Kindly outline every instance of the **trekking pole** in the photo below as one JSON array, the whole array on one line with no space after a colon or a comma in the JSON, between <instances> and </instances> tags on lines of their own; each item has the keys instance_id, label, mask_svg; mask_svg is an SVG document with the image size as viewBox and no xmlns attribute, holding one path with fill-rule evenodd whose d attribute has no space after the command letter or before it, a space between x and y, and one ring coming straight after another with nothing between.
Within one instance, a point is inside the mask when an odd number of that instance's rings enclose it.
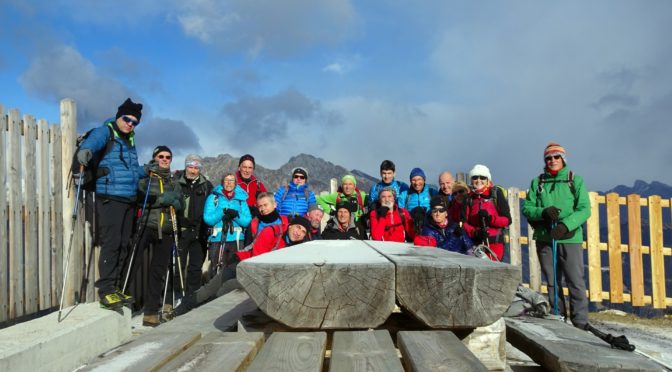
<instances>
[{"instance_id":1,"label":"trekking pole","mask_svg":"<svg viewBox=\"0 0 672 372\"><path fill-rule=\"evenodd\" d=\"M137 233L132 249L132 253L129 262L129 266L127 271L122 289L122 293L125 293L132 269L134 258L139 241L142 233L138 227ZM151 175L148 180L147 188L140 215L138 220L140 228L140 223L144 214L147 203L151 182ZM144 227L142 229L144 232Z\"/></svg>"},{"instance_id":2,"label":"trekking pole","mask_svg":"<svg viewBox=\"0 0 672 372\"><path fill-rule=\"evenodd\" d=\"M558 289L557 284L558 286L557 279L557 240L552 238L552 252L553 274L554 291L553 315L559 315L558 306ZM557 222L552 222L552 229L557 226Z\"/></svg>"},{"instance_id":3,"label":"trekking pole","mask_svg":"<svg viewBox=\"0 0 672 372\"><path fill-rule=\"evenodd\" d=\"M81 186L83 178L84 170L84 165L80 165L78 178L77 185L77 189L75 197L75 202L72 214L72 225L70 233L70 238L66 258L66 263L63 281L63 285L61 293L58 316L58 322L62 321L61 320L61 312L62 312L65 290L68 276L69 264L69 260L74 239L75 228L76 224L78 207L78 203L81 190Z\"/></svg>"},{"instance_id":4,"label":"trekking pole","mask_svg":"<svg viewBox=\"0 0 672 372\"><path fill-rule=\"evenodd\" d=\"M170 206L171 219L174 235L174 240L175 250L173 256L173 268L175 263L175 256L178 255L179 246L178 243L178 230L177 226L176 213L174 207ZM177 263L180 283L180 287L183 298L185 295L184 281L182 272L181 261L178 256Z\"/></svg>"},{"instance_id":5,"label":"trekking pole","mask_svg":"<svg viewBox=\"0 0 672 372\"><path fill-rule=\"evenodd\" d=\"M224 252L226 240L226 236L225 231L228 231L226 220L222 220L222 228L221 232L218 259L216 266L216 273L220 272L223 265L222 263L223 261Z\"/></svg>"}]
</instances>

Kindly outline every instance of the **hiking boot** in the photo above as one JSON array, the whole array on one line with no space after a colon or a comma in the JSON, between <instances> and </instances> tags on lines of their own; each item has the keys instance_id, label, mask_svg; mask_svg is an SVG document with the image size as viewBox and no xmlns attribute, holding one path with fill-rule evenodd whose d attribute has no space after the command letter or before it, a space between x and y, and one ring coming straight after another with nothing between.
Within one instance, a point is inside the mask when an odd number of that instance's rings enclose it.
<instances>
[{"instance_id":1,"label":"hiking boot","mask_svg":"<svg viewBox=\"0 0 672 372\"><path fill-rule=\"evenodd\" d=\"M134 299L132 296L124 294L121 290L117 289L115 291L116 295L117 294L124 304L129 305L133 304L134 303Z\"/></svg>"},{"instance_id":2,"label":"hiking boot","mask_svg":"<svg viewBox=\"0 0 672 372\"><path fill-rule=\"evenodd\" d=\"M156 327L162 323L161 318L158 314L147 314L143 316L143 326L154 327Z\"/></svg>"},{"instance_id":3,"label":"hiking boot","mask_svg":"<svg viewBox=\"0 0 672 372\"><path fill-rule=\"evenodd\" d=\"M122 307L124 303L122 299L116 292L112 292L105 295L99 301L101 308L116 310Z\"/></svg>"}]
</instances>

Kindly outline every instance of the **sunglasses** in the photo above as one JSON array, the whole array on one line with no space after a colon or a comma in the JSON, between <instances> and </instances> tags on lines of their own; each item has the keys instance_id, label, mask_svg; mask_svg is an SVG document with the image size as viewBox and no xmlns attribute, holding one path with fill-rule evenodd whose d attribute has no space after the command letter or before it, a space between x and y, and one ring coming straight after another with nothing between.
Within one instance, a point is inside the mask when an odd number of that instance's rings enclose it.
<instances>
[{"instance_id":1,"label":"sunglasses","mask_svg":"<svg viewBox=\"0 0 672 372\"><path fill-rule=\"evenodd\" d=\"M123 117L122 115L122 120L128 124L135 126L139 125L139 120L135 120L129 117L124 115Z\"/></svg>"},{"instance_id":2,"label":"sunglasses","mask_svg":"<svg viewBox=\"0 0 672 372\"><path fill-rule=\"evenodd\" d=\"M452 195L458 195L466 193L466 190L462 189L460 189L452 193Z\"/></svg>"},{"instance_id":3,"label":"sunglasses","mask_svg":"<svg viewBox=\"0 0 672 372\"><path fill-rule=\"evenodd\" d=\"M431 213L441 213L446 212L446 209L442 208L435 208L431 210Z\"/></svg>"},{"instance_id":4,"label":"sunglasses","mask_svg":"<svg viewBox=\"0 0 672 372\"><path fill-rule=\"evenodd\" d=\"M292 177L295 179L305 179L306 177L302 175L298 174L297 174Z\"/></svg>"},{"instance_id":5,"label":"sunglasses","mask_svg":"<svg viewBox=\"0 0 672 372\"><path fill-rule=\"evenodd\" d=\"M549 161L553 159L556 160L558 160L562 158L562 156L558 155L553 155L545 157L545 161Z\"/></svg>"},{"instance_id":6,"label":"sunglasses","mask_svg":"<svg viewBox=\"0 0 672 372\"><path fill-rule=\"evenodd\" d=\"M157 155L158 160L159 159L163 159L161 160L165 159L169 160L173 157L170 155Z\"/></svg>"},{"instance_id":7,"label":"sunglasses","mask_svg":"<svg viewBox=\"0 0 672 372\"><path fill-rule=\"evenodd\" d=\"M477 180L482 180L484 181L488 179L486 176L475 176L471 177L471 179L472 181Z\"/></svg>"},{"instance_id":8,"label":"sunglasses","mask_svg":"<svg viewBox=\"0 0 672 372\"><path fill-rule=\"evenodd\" d=\"M234 183L237 181L234 179L224 179L224 183Z\"/></svg>"}]
</instances>

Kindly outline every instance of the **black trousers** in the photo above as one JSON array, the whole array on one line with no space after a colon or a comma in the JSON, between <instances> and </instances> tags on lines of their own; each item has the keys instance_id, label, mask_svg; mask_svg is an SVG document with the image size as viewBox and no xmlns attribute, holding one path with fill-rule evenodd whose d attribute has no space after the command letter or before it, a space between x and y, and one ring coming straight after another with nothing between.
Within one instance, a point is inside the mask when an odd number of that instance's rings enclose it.
<instances>
[{"instance_id":1,"label":"black trousers","mask_svg":"<svg viewBox=\"0 0 672 372\"><path fill-rule=\"evenodd\" d=\"M114 200L101 198L97 198L96 203L96 209L101 247L98 263L99 277L95 284L98 289L99 298L101 298L119 288L120 284L123 280L122 269L125 259L128 255L129 243L132 233L135 214L135 205Z\"/></svg>"},{"instance_id":2,"label":"black trousers","mask_svg":"<svg viewBox=\"0 0 672 372\"><path fill-rule=\"evenodd\" d=\"M173 253L174 241L173 233L163 233L160 239L156 229L147 227L142 232L138 246L138 252L136 252L136 259L133 263L132 273L136 273L142 265L142 260L143 252L151 247L151 259L147 273L147 291L144 295L144 313L147 315L153 315L158 313L162 305L162 298L165 287L166 280L170 275L170 266ZM169 290L166 296L168 301L172 303L172 291ZM132 274L133 279L138 275Z\"/></svg>"},{"instance_id":3,"label":"black trousers","mask_svg":"<svg viewBox=\"0 0 672 372\"><path fill-rule=\"evenodd\" d=\"M202 267L204 260L204 254L205 248L202 243L201 239L198 239L197 232L190 229L184 229L179 242L181 265L184 271L186 267L186 294L190 294L200 288L202 280Z\"/></svg>"}]
</instances>

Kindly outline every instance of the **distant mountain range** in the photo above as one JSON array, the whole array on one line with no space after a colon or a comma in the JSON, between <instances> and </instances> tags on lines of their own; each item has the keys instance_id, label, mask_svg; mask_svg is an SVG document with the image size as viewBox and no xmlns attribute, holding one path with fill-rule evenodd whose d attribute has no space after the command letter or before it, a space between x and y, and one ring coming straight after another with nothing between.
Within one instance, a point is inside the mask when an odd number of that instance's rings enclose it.
<instances>
[{"instance_id":1,"label":"distant mountain range","mask_svg":"<svg viewBox=\"0 0 672 372\"><path fill-rule=\"evenodd\" d=\"M631 194L638 194L643 197L648 197L654 195L658 195L664 198L672 198L672 186L656 181L652 181L650 184L641 180L636 180L633 187L619 185L605 193L615 192L623 196Z\"/></svg>"}]
</instances>

